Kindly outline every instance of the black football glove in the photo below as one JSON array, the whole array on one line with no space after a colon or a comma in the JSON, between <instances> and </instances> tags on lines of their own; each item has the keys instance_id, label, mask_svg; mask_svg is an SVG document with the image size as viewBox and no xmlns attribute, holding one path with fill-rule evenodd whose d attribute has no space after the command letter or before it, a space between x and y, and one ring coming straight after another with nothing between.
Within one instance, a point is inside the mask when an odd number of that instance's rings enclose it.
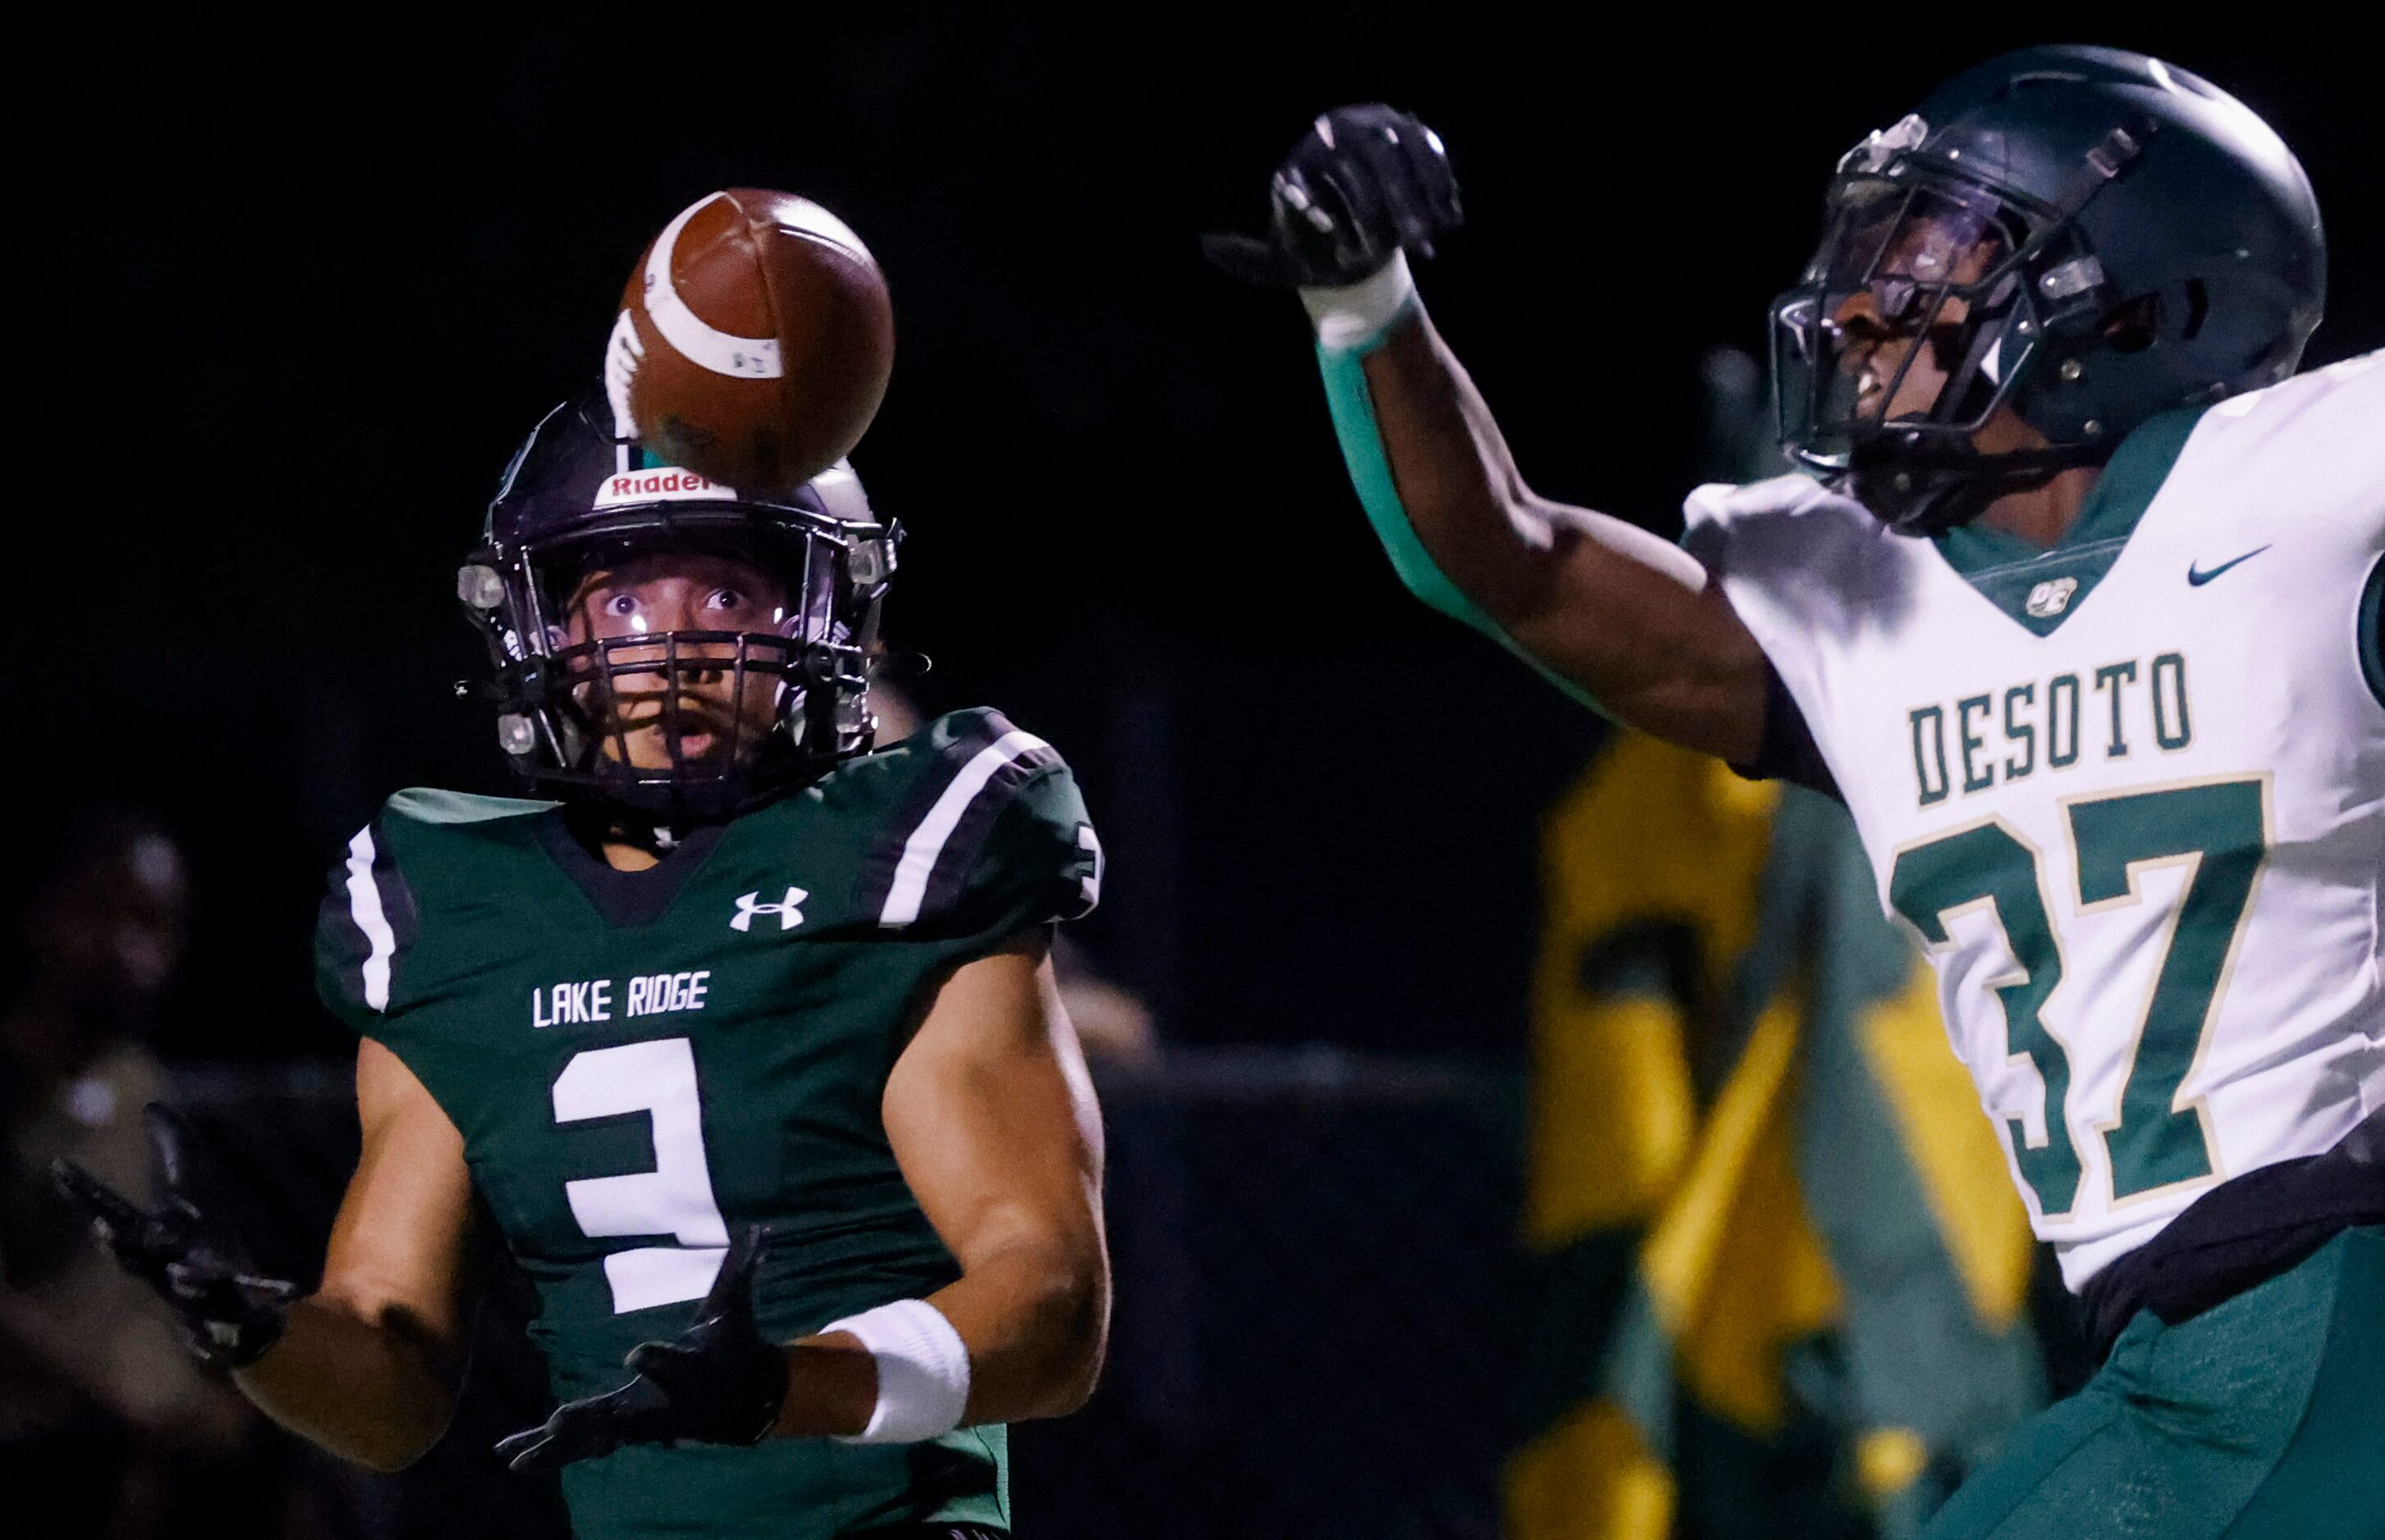
<instances>
[{"instance_id":1,"label":"black football glove","mask_svg":"<svg viewBox=\"0 0 2385 1540\"><path fill-rule=\"evenodd\" d=\"M636 1376L612 1392L561 1404L542 1425L506 1437L494 1447L515 1472L542 1472L612 1452L623 1445L698 1442L749 1446L762 1441L776 1422L787 1389L788 1363L782 1348L762 1337L755 1324L752 1279L766 1229L753 1225L735 1238L705 1300L676 1341L640 1344L624 1360Z\"/></svg>"},{"instance_id":2,"label":"black football glove","mask_svg":"<svg viewBox=\"0 0 2385 1540\"><path fill-rule=\"evenodd\" d=\"M57 1161L52 1176L66 1198L89 1217L95 1234L126 1270L152 1285L174 1310L190 1350L205 1363L231 1370L253 1363L280 1338L286 1307L300 1292L291 1282L259 1275L244 1245L223 1216L201 1140L190 1124L169 1108L154 1102L144 1111L156 1190L164 1201L161 1212L144 1211L72 1161Z\"/></svg>"},{"instance_id":3,"label":"black football glove","mask_svg":"<svg viewBox=\"0 0 2385 1540\"><path fill-rule=\"evenodd\" d=\"M1292 150L1272 180L1270 229L1263 238L1211 233L1201 240L1209 261L1242 280L1276 289L1354 284L1381 269L1402 248L1427 258L1434 255L1434 241L1463 223L1458 191L1441 138L1417 118L1379 104L1339 107L1320 117Z\"/></svg>"}]
</instances>

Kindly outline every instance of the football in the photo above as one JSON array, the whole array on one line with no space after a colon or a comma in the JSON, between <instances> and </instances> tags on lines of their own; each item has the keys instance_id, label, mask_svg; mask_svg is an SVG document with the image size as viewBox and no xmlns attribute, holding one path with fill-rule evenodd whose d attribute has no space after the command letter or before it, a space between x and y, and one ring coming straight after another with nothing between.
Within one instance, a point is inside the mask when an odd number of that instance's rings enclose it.
<instances>
[{"instance_id":1,"label":"football","mask_svg":"<svg viewBox=\"0 0 2385 1540\"><path fill-rule=\"evenodd\" d=\"M659 457L752 496L784 493L837 462L860 441L883 398L892 366L893 334L890 297L875 260L850 227L815 202L784 192L737 187L710 194L680 212L650 242L629 279L606 356L606 381L615 413Z\"/></svg>"}]
</instances>

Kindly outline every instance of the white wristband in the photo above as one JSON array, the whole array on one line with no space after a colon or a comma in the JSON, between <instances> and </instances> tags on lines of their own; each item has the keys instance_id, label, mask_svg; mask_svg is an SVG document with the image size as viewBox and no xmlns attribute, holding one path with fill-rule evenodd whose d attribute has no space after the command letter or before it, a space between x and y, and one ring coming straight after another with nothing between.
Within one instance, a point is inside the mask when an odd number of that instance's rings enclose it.
<instances>
[{"instance_id":1,"label":"white wristband","mask_svg":"<svg viewBox=\"0 0 2385 1540\"><path fill-rule=\"evenodd\" d=\"M1415 285L1404 251L1398 251L1386 265L1366 279L1347 286L1301 288L1298 293L1309 312L1320 343L1330 351L1350 351L1363 346L1387 329L1408 306L1415 296Z\"/></svg>"},{"instance_id":2,"label":"white wristband","mask_svg":"<svg viewBox=\"0 0 2385 1540\"><path fill-rule=\"evenodd\" d=\"M860 1434L842 1436L840 1442L862 1444L910 1443L936 1437L957 1427L966 1410L971 1372L965 1343L951 1323L935 1307L921 1299L901 1299L827 1324L820 1333L849 1332L871 1353L877 1368L878 1396L871 1418Z\"/></svg>"}]
</instances>

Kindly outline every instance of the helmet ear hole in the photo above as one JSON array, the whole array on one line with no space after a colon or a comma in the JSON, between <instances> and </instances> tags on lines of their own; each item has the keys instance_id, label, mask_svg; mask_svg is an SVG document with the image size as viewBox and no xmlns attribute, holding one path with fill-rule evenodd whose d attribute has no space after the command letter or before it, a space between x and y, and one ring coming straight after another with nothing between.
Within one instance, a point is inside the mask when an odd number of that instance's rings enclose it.
<instances>
[{"instance_id":1,"label":"helmet ear hole","mask_svg":"<svg viewBox=\"0 0 2385 1540\"><path fill-rule=\"evenodd\" d=\"M2152 347L2159 336L2162 309L2159 294L2148 292L2124 302L2106 316L2101 329L2104 342L2113 352L2123 354L2140 354Z\"/></svg>"},{"instance_id":2,"label":"helmet ear hole","mask_svg":"<svg viewBox=\"0 0 2385 1540\"><path fill-rule=\"evenodd\" d=\"M2210 304L2208 287L2201 278L2192 278L2186 280L2184 287L2188 312L2186 321L2180 334L2180 341L2191 342L2199 335L2209 314Z\"/></svg>"}]
</instances>

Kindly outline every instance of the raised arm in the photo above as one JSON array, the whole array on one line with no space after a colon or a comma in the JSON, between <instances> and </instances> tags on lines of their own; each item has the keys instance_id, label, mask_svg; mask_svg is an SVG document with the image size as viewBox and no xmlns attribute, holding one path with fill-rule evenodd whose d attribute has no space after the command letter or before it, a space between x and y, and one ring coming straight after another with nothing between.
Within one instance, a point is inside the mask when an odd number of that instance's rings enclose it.
<instances>
[{"instance_id":1,"label":"raised arm","mask_svg":"<svg viewBox=\"0 0 2385 1540\"><path fill-rule=\"evenodd\" d=\"M1328 113L1296 147L1273 183L1274 221L1266 242L1211 242L1211 255L1242 277L1299 288L1317 329L1319 360L1346 464L1369 518L1405 583L1429 604L1492 636L1583 702L1639 728L1741 764L1758 759L1765 730L1767 672L1761 652L1704 570L1686 553L1625 521L1541 498L1524 481L1490 410L1424 312L1411 279L1405 251L1425 252L1459 220L1455 191L1438 139L1414 119L1379 106Z\"/></svg>"},{"instance_id":2,"label":"raised arm","mask_svg":"<svg viewBox=\"0 0 2385 1540\"><path fill-rule=\"evenodd\" d=\"M362 1155L336 1220L318 1291L291 1306L281 1339L256 1361L234 1374L240 1389L276 1422L343 1459L383 1472L409 1465L435 1445L452 1416L466 1359L471 1320L466 1303L473 1220L470 1185L458 1131L420 1083L386 1048L367 1039L357 1060L357 1098L363 1134Z\"/></svg>"},{"instance_id":3,"label":"raised arm","mask_svg":"<svg viewBox=\"0 0 2385 1540\"><path fill-rule=\"evenodd\" d=\"M1655 735L1741 764L1756 759L1763 737L1766 679L1762 652L1705 571L1687 553L1621 519L1543 499L1523 482L1490 410L1419 304L1412 304L1373 346L1355 356L1320 354L1344 453L1372 521L1414 592L1497 639L1606 714Z\"/></svg>"}]
</instances>

